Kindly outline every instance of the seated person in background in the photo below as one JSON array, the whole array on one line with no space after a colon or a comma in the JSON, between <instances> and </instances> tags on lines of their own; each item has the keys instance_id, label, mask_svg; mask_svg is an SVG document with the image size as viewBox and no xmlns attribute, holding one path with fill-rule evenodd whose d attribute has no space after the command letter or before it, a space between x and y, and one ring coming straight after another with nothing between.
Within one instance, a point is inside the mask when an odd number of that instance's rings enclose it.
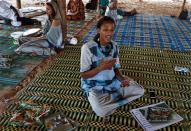
<instances>
[{"instance_id":1,"label":"seated person in background","mask_svg":"<svg viewBox=\"0 0 191 131\"><path fill-rule=\"evenodd\" d=\"M114 18L115 21L117 19L117 15L122 17L120 18L123 18L123 16L131 16L137 14L136 9L134 9L129 12L123 10L118 8L117 4L118 4L117 0L101 0L99 1L99 5L100 5L98 9L100 13L101 16L110 16Z\"/></svg>"},{"instance_id":2,"label":"seated person in background","mask_svg":"<svg viewBox=\"0 0 191 131\"><path fill-rule=\"evenodd\" d=\"M115 27L115 21L111 17L105 16L98 21L97 26L97 31L98 33L95 38L82 46L81 51L80 70L82 79L81 80L81 85L87 96L93 110L97 115L102 117L110 115L119 107L124 105L140 97L144 94L144 89L138 84L134 81L127 77L122 75L120 71L118 44L111 40L114 33Z\"/></svg>"},{"instance_id":3,"label":"seated person in background","mask_svg":"<svg viewBox=\"0 0 191 131\"><path fill-rule=\"evenodd\" d=\"M67 15L66 13L67 17L66 15L67 20L84 20L85 18L85 14L84 5L82 1L83 0L70 0L67 6Z\"/></svg>"},{"instance_id":4,"label":"seated person in background","mask_svg":"<svg viewBox=\"0 0 191 131\"><path fill-rule=\"evenodd\" d=\"M64 48L63 47L62 41L63 42L61 26L61 18L60 13L58 9L57 4L56 2L52 0L52 1L46 3L46 10L48 17L48 18L46 21L43 32L44 35L40 37L21 37L19 40L20 48L19 46L16 50L16 53L21 53L21 52L25 53L29 53L33 55L51 55L56 54L56 50Z\"/></svg>"},{"instance_id":5,"label":"seated person in background","mask_svg":"<svg viewBox=\"0 0 191 131\"><path fill-rule=\"evenodd\" d=\"M116 22L119 17L120 19L124 17L122 16L131 16L137 14L136 9L131 10L133 11L128 12L121 9L118 9L117 3L118 4L117 0L110 0L109 2L109 6L108 4L105 14L105 16L109 16L112 17Z\"/></svg>"},{"instance_id":6,"label":"seated person in background","mask_svg":"<svg viewBox=\"0 0 191 131\"><path fill-rule=\"evenodd\" d=\"M97 6L98 0L89 0L91 1L86 4L86 9L91 10L96 10L97 8Z\"/></svg>"},{"instance_id":7,"label":"seated person in background","mask_svg":"<svg viewBox=\"0 0 191 131\"><path fill-rule=\"evenodd\" d=\"M17 22L21 22L21 25L27 25L40 24L40 22L35 19L31 19L29 18L23 17L21 12L14 7L9 3L7 1L1 0L0 1L0 18L4 20L5 20L6 25L7 24L10 24L11 22L12 21Z\"/></svg>"},{"instance_id":8,"label":"seated person in background","mask_svg":"<svg viewBox=\"0 0 191 131\"><path fill-rule=\"evenodd\" d=\"M110 0L109 4L106 9L105 16L109 16L113 18L115 21L116 23L117 21L118 14L117 11L117 1L115 0L115 3L114 0Z\"/></svg>"}]
</instances>

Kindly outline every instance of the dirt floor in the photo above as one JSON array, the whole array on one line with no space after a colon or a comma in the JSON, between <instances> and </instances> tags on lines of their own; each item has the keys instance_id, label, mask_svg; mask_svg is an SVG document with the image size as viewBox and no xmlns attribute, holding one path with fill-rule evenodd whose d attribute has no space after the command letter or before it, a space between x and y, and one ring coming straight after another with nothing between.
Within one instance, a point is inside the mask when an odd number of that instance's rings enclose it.
<instances>
[{"instance_id":1,"label":"dirt floor","mask_svg":"<svg viewBox=\"0 0 191 131\"><path fill-rule=\"evenodd\" d=\"M142 0L142 2L139 1L141 0L119 0L119 6L130 10L134 8L138 11L138 13L146 14L157 15L162 15L169 16L173 15L174 16L178 16L180 12L183 2L183 0ZM191 10L191 0L187 0L185 8L186 7L190 12Z\"/></svg>"},{"instance_id":2,"label":"dirt floor","mask_svg":"<svg viewBox=\"0 0 191 131\"><path fill-rule=\"evenodd\" d=\"M180 12L181 7L183 2L183 0L118 0L120 4L119 3L119 7L121 7L128 11L134 8L136 8L138 12L139 13L143 14L160 15L165 15L169 16L173 15L174 16L178 16ZM40 3L44 3L42 2L46 0L23 0L23 1L21 0L22 4L22 7L35 6L39 6L39 3ZM186 7L190 12L191 10L191 0L187 0ZM7 0L9 1L14 5L16 5L16 0ZM83 0L84 3L86 3L90 0ZM67 2L70 0L66 0ZM140 2L141 1L143 2ZM40 4L41 5L43 4Z\"/></svg>"}]
</instances>

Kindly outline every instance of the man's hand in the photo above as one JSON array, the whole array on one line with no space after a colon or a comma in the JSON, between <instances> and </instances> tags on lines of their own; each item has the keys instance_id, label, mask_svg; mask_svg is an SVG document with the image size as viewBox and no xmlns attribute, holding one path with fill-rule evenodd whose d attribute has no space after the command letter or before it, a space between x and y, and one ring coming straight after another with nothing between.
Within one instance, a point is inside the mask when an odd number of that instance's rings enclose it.
<instances>
[{"instance_id":1,"label":"man's hand","mask_svg":"<svg viewBox=\"0 0 191 131\"><path fill-rule=\"evenodd\" d=\"M129 86L130 82L130 80L126 77L124 77L121 81L121 87L125 87Z\"/></svg>"},{"instance_id":2,"label":"man's hand","mask_svg":"<svg viewBox=\"0 0 191 131\"><path fill-rule=\"evenodd\" d=\"M116 59L108 60L103 60L102 58L100 65L100 67L99 67L101 71L104 70L110 69L115 65L116 61Z\"/></svg>"},{"instance_id":3,"label":"man's hand","mask_svg":"<svg viewBox=\"0 0 191 131\"><path fill-rule=\"evenodd\" d=\"M94 76L100 72L104 70L111 69L114 65L116 61L116 59L108 60L103 60L102 58L100 65L97 67L91 70L81 73L81 77L85 79L90 78Z\"/></svg>"}]
</instances>

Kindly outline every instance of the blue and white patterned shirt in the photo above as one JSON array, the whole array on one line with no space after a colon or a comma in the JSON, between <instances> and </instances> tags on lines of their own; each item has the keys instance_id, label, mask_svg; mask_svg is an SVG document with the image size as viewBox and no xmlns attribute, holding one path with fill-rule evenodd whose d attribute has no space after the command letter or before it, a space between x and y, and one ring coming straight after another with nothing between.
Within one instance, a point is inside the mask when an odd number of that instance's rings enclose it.
<instances>
[{"instance_id":1,"label":"blue and white patterned shirt","mask_svg":"<svg viewBox=\"0 0 191 131\"><path fill-rule=\"evenodd\" d=\"M116 64L110 69L104 70L100 72L94 76L90 78L86 79L81 78L81 83L82 89L83 89L87 92L89 92L91 88L92 89L100 90L111 91L120 88L120 83L117 79L115 75L114 69L120 68L119 58L118 54L119 54L117 43L116 43L112 41L111 43L111 47L112 47L108 55L106 56L103 52L102 50L105 50L103 46L100 48L99 44L93 40L83 45L81 49L81 55L80 68L80 72L83 72L88 71L95 68L100 65L102 59L111 59L115 58L116 60Z\"/></svg>"}]
</instances>

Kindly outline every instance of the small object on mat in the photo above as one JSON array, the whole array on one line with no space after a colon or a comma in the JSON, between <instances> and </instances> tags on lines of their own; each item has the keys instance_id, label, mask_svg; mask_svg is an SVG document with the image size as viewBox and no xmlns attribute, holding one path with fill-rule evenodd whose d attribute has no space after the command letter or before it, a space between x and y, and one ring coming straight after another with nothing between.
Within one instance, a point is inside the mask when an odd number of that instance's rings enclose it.
<instances>
[{"instance_id":1,"label":"small object on mat","mask_svg":"<svg viewBox=\"0 0 191 131\"><path fill-rule=\"evenodd\" d=\"M12 114L12 118L10 118L9 123L10 121L10 125L15 126L23 126L34 127L41 126L43 125L43 121L42 121L45 116L50 112L50 108L49 106L45 104L43 105L39 105L35 103L34 103L30 100L25 102L21 101L18 102L19 106L18 105L16 112L15 111L13 115Z\"/></svg>"},{"instance_id":2,"label":"small object on mat","mask_svg":"<svg viewBox=\"0 0 191 131\"><path fill-rule=\"evenodd\" d=\"M149 107L148 109L148 113L147 120L150 122L157 122L155 123L160 122L167 122L170 118L172 111L172 109L164 107Z\"/></svg>"},{"instance_id":3,"label":"small object on mat","mask_svg":"<svg viewBox=\"0 0 191 131\"><path fill-rule=\"evenodd\" d=\"M19 21L11 21L11 24L16 27L22 26L20 25L23 24Z\"/></svg>"},{"instance_id":4,"label":"small object on mat","mask_svg":"<svg viewBox=\"0 0 191 131\"><path fill-rule=\"evenodd\" d=\"M118 20L123 19L123 16L119 15L117 15L117 18Z\"/></svg>"},{"instance_id":5,"label":"small object on mat","mask_svg":"<svg viewBox=\"0 0 191 131\"><path fill-rule=\"evenodd\" d=\"M175 66L175 70L174 68L175 71L184 72L185 73L190 72L190 69L186 67Z\"/></svg>"},{"instance_id":6,"label":"small object on mat","mask_svg":"<svg viewBox=\"0 0 191 131\"><path fill-rule=\"evenodd\" d=\"M153 91L149 91L149 94L151 99L155 99L156 97L155 92Z\"/></svg>"},{"instance_id":7,"label":"small object on mat","mask_svg":"<svg viewBox=\"0 0 191 131\"><path fill-rule=\"evenodd\" d=\"M80 124L74 121L69 118L67 118L64 114L60 112L61 113L56 113L46 117L44 122L45 126L48 131L72 131L76 129L78 126Z\"/></svg>"},{"instance_id":8,"label":"small object on mat","mask_svg":"<svg viewBox=\"0 0 191 131\"><path fill-rule=\"evenodd\" d=\"M12 64L13 60L10 56L5 55L1 55L0 53L0 68L10 68Z\"/></svg>"},{"instance_id":9,"label":"small object on mat","mask_svg":"<svg viewBox=\"0 0 191 131\"><path fill-rule=\"evenodd\" d=\"M6 22L4 20L0 20L0 24L4 24Z\"/></svg>"},{"instance_id":10,"label":"small object on mat","mask_svg":"<svg viewBox=\"0 0 191 131\"><path fill-rule=\"evenodd\" d=\"M130 110L131 113L136 120L144 130L145 131L155 131L160 129L171 125L183 120L183 118L179 115L171 108L164 102L160 102L160 103L153 104L151 105L145 106L138 108Z\"/></svg>"},{"instance_id":11,"label":"small object on mat","mask_svg":"<svg viewBox=\"0 0 191 131\"><path fill-rule=\"evenodd\" d=\"M76 45L78 42L77 38L74 37L70 39L69 43L73 45Z\"/></svg>"},{"instance_id":12,"label":"small object on mat","mask_svg":"<svg viewBox=\"0 0 191 131\"><path fill-rule=\"evenodd\" d=\"M10 34L12 38L13 37L15 39L17 39L22 36L24 32L18 31L19 32L14 32Z\"/></svg>"},{"instance_id":13,"label":"small object on mat","mask_svg":"<svg viewBox=\"0 0 191 131\"><path fill-rule=\"evenodd\" d=\"M31 28L33 29L26 30L23 34L23 36L27 36L32 35L40 31L40 28Z\"/></svg>"},{"instance_id":14,"label":"small object on mat","mask_svg":"<svg viewBox=\"0 0 191 131\"><path fill-rule=\"evenodd\" d=\"M17 45L19 44L18 40L23 34L23 32L19 31L17 32L15 32L11 33L11 38L12 36L14 40L13 43Z\"/></svg>"}]
</instances>

